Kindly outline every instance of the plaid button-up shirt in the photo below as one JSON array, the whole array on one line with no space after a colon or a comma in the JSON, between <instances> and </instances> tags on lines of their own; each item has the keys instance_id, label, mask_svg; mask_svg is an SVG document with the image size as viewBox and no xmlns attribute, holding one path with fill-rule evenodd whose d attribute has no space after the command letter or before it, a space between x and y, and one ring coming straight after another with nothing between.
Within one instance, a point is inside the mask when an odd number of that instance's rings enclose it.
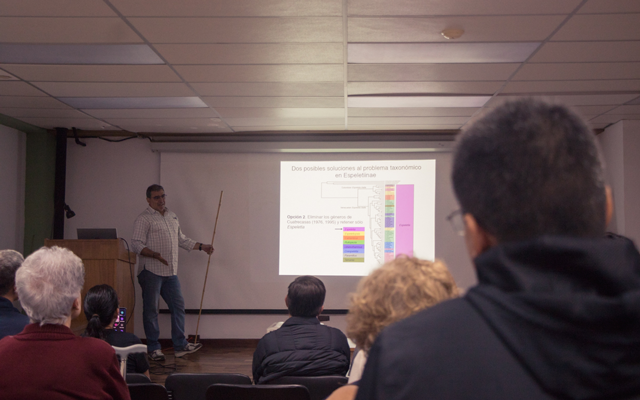
<instances>
[{"instance_id":1,"label":"plaid button-up shirt","mask_svg":"<svg viewBox=\"0 0 640 400\"><path fill-rule=\"evenodd\" d=\"M132 242L133 251L140 255L139 270L145 268L156 275L163 276L177 275L178 257L178 247L191 251L197 242L187 237L181 231L176 214L165 208L164 216L149 206L148 208L137 217L134 223ZM165 265L157 259L146 257L140 254L145 247L160 254L169 264Z\"/></svg>"}]
</instances>

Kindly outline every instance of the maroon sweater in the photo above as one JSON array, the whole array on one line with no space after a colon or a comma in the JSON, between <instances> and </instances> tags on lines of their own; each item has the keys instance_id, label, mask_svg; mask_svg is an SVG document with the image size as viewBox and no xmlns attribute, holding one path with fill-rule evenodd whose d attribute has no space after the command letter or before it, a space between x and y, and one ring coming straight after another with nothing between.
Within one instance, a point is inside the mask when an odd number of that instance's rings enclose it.
<instances>
[{"instance_id":1,"label":"maroon sweater","mask_svg":"<svg viewBox=\"0 0 640 400\"><path fill-rule=\"evenodd\" d=\"M28 324L21 333L0 340L0 396L3 400L18 399L49 399L53 400L82 399L130 399L128 388L119 371L119 365L113 348L104 341L93 338L77 337L68 327L61 325L48 325Z\"/></svg>"}]
</instances>

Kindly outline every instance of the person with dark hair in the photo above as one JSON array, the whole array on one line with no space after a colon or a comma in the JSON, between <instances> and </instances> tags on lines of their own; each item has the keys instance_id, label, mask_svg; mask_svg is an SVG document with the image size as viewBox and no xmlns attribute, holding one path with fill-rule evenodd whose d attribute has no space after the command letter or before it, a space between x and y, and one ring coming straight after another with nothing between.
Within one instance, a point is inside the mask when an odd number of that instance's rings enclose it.
<instances>
[{"instance_id":1,"label":"person with dark hair","mask_svg":"<svg viewBox=\"0 0 640 400\"><path fill-rule=\"evenodd\" d=\"M468 290L464 297L444 302L388 327L379 335L370 351L356 399L412 399L426 397L436 399L617 399L637 397L640 392L640 255L631 241L604 238L605 229L613 210L610 189L605 185L603 166L594 134L576 114L566 107L535 99L522 99L501 105L475 123L460 135L454 157L452 175L453 187L461 208L458 214L467 249L477 272L478 284Z\"/></svg>"},{"instance_id":2,"label":"person with dark hair","mask_svg":"<svg viewBox=\"0 0 640 400\"><path fill-rule=\"evenodd\" d=\"M176 214L167 209L165 204L166 196L162 186L155 184L148 187L146 191L146 200L149 206L135 219L132 243L132 250L140 255L138 280L142 289L143 305L143 322L150 359L156 361L166 360L159 343L158 304L160 296L165 300L171 315L171 333L175 357L181 357L199 350L203 344L188 343L184 334L185 316L185 306L177 273L178 263L178 248L180 247L188 251L195 250L203 251L210 255L214 250L211 245L196 242L183 234Z\"/></svg>"},{"instance_id":3,"label":"person with dark hair","mask_svg":"<svg viewBox=\"0 0 640 400\"><path fill-rule=\"evenodd\" d=\"M15 275L17 270L21 265L24 260L23 255L14 250L0 250L0 339L9 335L14 335L22 331L25 326L29 324L29 318L14 307L12 303L18 300L18 296L15 287Z\"/></svg>"},{"instance_id":4,"label":"person with dark hair","mask_svg":"<svg viewBox=\"0 0 640 400\"><path fill-rule=\"evenodd\" d=\"M141 344L140 339L133 333L117 331L112 328L118 316L119 302L115 289L107 284L103 284L94 286L87 291L84 302L84 311L87 321L87 326L83 336L99 338L116 347L126 347L137 344ZM127 360L127 373L141 373L149 377L149 364L145 354L139 353L130 355Z\"/></svg>"},{"instance_id":5,"label":"person with dark hair","mask_svg":"<svg viewBox=\"0 0 640 400\"><path fill-rule=\"evenodd\" d=\"M302 276L295 279L289 286L285 302L291 317L285 321L279 329L268 333L261 339L254 353L252 367L254 384L263 383L285 376L307 376L346 375L349 367L350 355L350 349L345 335L338 329L320 324L317 317L322 311L326 293L325 286L321 280L312 276Z\"/></svg>"}]
</instances>

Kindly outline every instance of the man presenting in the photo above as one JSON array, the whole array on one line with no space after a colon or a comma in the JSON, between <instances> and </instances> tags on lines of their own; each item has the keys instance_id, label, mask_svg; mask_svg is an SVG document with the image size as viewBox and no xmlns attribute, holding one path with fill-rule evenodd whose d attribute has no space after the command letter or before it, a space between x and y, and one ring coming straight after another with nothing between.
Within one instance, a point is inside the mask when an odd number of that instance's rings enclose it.
<instances>
[{"instance_id":1,"label":"man presenting","mask_svg":"<svg viewBox=\"0 0 640 400\"><path fill-rule=\"evenodd\" d=\"M178 247L188 250L199 250L211 255L214 251L213 246L196 242L188 238L182 233L177 216L165 207L165 194L162 186L155 184L148 187L146 191L146 197L149 207L138 216L135 221L132 242L133 251L140 255L138 280L142 289L143 303L143 323L146 336L150 360L161 361L165 359L159 342L158 309L159 295L167 302L171 315L171 330L172 340L176 357L180 357L197 351L202 347L201 343L193 344L187 342L184 334L185 314L185 307L177 274L178 254Z\"/></svg>"},{"instance_id":2,"label":"man presenting","mask_svg":"<svg viewBox=\"0 0 640 400\"><path fill-rule=\"evenodd\" d=\"M460 135L452 167L453 187L461 208L462 228L468 251L477 272L478 282L463 298L447 301L390 326L380 334L370 352L356 399L528 399L625 399L640 396L640 255L631 241L604 239L605 228L612 214L611 192L604 182L604 167L597 147L595 135L575 113L565 107L525 98L499 106Z\"/></svg>"}]
</instances>

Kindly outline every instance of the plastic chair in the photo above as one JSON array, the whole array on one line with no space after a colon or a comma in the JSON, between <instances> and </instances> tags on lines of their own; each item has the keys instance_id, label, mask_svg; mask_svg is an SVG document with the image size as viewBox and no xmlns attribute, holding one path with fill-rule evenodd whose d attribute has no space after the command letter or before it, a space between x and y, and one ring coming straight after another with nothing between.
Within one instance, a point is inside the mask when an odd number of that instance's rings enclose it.
<instances>
[{"instance_id":1,"label":"plastic chair","mask_svg":"<svg viewBox=\"0 0 640 400\"><path fill-rule=\"evenodd\" d=\"M269 385L273 384L278 385L290 385L292 384L305 386L310 391L311 400L324 400L337 389L347 384L349 379L344 376L337 375L333 376L289 376L281 377L265 383L265 385Z\"/></svg>"},{"instance_id":2,"label":"plastic chair","mask_svg":"<svg viewBox=\"0 0 640 400\"><path fill-rule=\"evenodd\" d=\"M208 387L214 384L228 384L251 385L251 380L249 376L241 374L229 373L173 373L168 376L165 382L166 389L171 393L173 400L205 400Z\"/></svg>"},{"instance_id":3,"label":"plastic chair","mask_svg":"<svg viewBox=\"0 0 640 400\"><path fill-rule=\"evenodd\" d=\"M143 374L139 373L128 373L125 379L127 384L144 383L151 383L151 382L150 378Z\"/></svg>"},{"instance_id":4,"label":"plastic chair","mask_svg":"<svg viewBox=\"0 0 640 400\"><path fill-rule=\"evenodd\" d=\"M159 384L153 383L140 383L136 384L129 384L128 386L131 400L168 400L169 396L167 391L165 387Z\"/></svg>"},{"instance_id":5,"label":"plastic chair","mask_svg":"<svg viewBox=\"0 0 640 400\"><path fill-rule=\"evenodd\" d=\"M138 344L125 347L119 347L111 346L115 349L116 354L120 359L120 371L122 376L126 379L126 365L128 356L132 354L139 353L147 353L147 346L142 344Z\"/></svg>"},{"instance_id":6,"label":"plastic chair","mask_svg":"<svg viewBox=\"0 0 640 400\"><path fill-rule=\"evenodd\" d=\"M299 385L242 385L214 384L207 389L206 396L206 400L302 400L311 400L309 392L306 387Z\"/></svg>"}]
</instances>

